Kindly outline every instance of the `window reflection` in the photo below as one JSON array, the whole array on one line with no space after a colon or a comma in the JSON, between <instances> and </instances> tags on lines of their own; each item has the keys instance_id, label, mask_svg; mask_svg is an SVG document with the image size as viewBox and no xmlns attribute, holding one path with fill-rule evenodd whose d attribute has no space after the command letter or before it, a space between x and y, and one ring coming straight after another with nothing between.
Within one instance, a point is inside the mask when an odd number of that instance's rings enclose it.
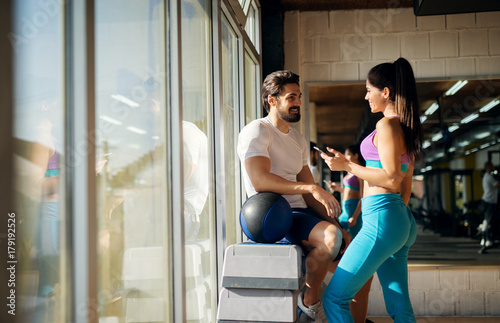
<instances>
[{"instance_id":1,"label":"window reflection","mask_svg":"<svg viewBox=\"0 0 500 323\"><path fill-rule=\"evenodd\" d=\"M15 186L16 190L15 210L17 227L16 238L16 254L17 301L16 316L20 321L35 322L63 322L64 313L62 293L66 287L61 268L66 255L61 238L64 229L64 193L60 184L64 175L64 132L63 122L64 116L63 103L63 50L62 7L56 3L48 9L42 3L33 0L14 2L13 32L8 35L14 50L14 147Z\"/></svg>"},{"instance_id":2,"label":"window reflection","mask_svg":"<svg viewBox=\"0 0 500 323\"><path fill-rule=\"evenodd\" d=\"M225 200L226 238L226 245L235 244L241 240L240 227L238 221L239 207L237 199L239 190L239 165L236 154L236 141L239 130L238 97L238 80L237 76L238 68L238 56L237 37L225 16L221 23L222 45L222 73L223 95L224 160L225 188L226 195Z\"/></svg>"},{"instance_id":3,"label":"window reflection","mask_svg":"<svg viewBox=\"0 0 500 323\"><path fill-rule=\"evenodd\" d=\"M166 114L167 110L165 88L165 39L163 2L154 0L148 1L122 0L120 1L96 1L96 163L101 169L97 176L98 240L98 288L100 320L106 322L168 322L168 276L170 272L168 254L169 245L167 200L168 192L166 151Z\"/></svg>"},{"instance_id":4,"label":"window reflection","mask_svg":"<svg viewBox=\"0 0 500 323\"><path fill-rule=\"evenodd\" d=\"M210 162L209 152L214 150L211 145L213 132L212 125L211 66L210 45L211 47L210 26L211 1L199 0L182 0L181 5L182 53L182 98L183 102L182 111L183 120L182 125L183 145L185 250L186 322L215 322L215 317L217 296L215 252L215 216L213 198L213 185L209 184L214 181L213 166Z\"/></svg>"},{"instance_id":5,"label":"window reflection","mask_svg":"<svg viewBox=\"0 0 500 323\"><path fill-rule=\"evenodd\" d=\"M258 98L257 83L257 68L258 66L253 60L247 52L245 52L245 124L249 123L257 118L257 112L259 104Z\"/></svg>"},{"instance_id":6,"label":"window reflection","mask_svg":"<svg viewBox=\"0 0 500 323\"><path fill-rule=\"evenodd\" d=\"M258 15L258 11L255 7L255 3L251 2L249 5L245 27L245 30L248 36L257 50L258 52L259 50L258 38L259 33L258 22L259 17Z\"/></svg>"}]
</instances>

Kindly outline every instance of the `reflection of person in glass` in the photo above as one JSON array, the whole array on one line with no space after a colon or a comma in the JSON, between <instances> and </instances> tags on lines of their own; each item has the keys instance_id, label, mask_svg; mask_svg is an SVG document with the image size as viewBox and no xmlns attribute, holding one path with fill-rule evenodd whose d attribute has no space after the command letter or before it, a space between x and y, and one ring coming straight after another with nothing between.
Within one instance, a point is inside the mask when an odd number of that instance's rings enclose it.
<instances>
[{"instance_id":1,"label":"reflection of person in glass","mask_svg":"<svg viewBox=\"0 0 500 323\"><path fill-rule=\"evenodd\" d=\"M48 319L56 321L54 305L54 298L57 294L59 278L59 224L60 220L59 207L59 174L60 154L53 126L54 125L53 106L43 103L42 105L40 118L35 128L36 141L25 146L30 159L36 166L36 183L40 190L39 216L36 224L35 249L38 260L38 300L34 318L34 322L44 322Z\"/></svg>"},{"instance_id":2,"label":"reflection of person in glass","mask_svg":"<svg viewBox=\"0 0 500 323\"><path fill-rule=\"evenodd\" d=\"M184 165L184 204L185 226L185 237L186 241L191 240L196 238L200 229L200 215L204 208L208 194L208 156L207 136L194 124L187 121L183 121L183 143Z\"/></svg>"},{"instance_id":3,"label":"reflection of person in glass","mask_svg":"<svg viewBox=\"0 0 500 323\"><path fill-rule=\"evenodd\" d=\"M483 194L481 201L484 215L484 220L480 227L481 227L482 239L480 243L482 247L478 253L485 253L485 249L493 246L492 230L491 226L493 218L496 212L497 203L498 197L498 188L500 187L500 183L492 174L495 168L492 162L487 161L484 166L485 173L482 180Z\"/></svg>"}]
</instances>

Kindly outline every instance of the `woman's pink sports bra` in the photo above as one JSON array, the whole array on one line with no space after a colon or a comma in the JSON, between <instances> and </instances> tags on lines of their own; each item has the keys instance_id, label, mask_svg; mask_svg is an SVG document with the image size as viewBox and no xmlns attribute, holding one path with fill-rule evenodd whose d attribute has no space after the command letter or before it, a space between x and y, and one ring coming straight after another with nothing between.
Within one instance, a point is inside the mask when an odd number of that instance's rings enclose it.
<instances>
[{"instance_id":1,"label":"woman's pink sports bra","mask_svg":"<svg viewBox=\"0 0 500 323\"><path fill-rule=\"evenodd\" d=\"M376 128L372 133L367 136L362 142L360 146L360 150L362 155L366 162L366 166L378 168L383 168L380 159L377 147L373 143L373 138L376 133ZM408 154L406 153L401 156L401 170L406 173L408 169L411 160Z\"/></svg>"},{"instance_id":2,"label":"woman's pink sports bra","mask_svg":"<svg viewBox=\"0 0 500 323\"><path fill-rule=\"evenodd\" d=\"M345 176L343 180L343 184L344 186L356 191L359 191L360 189L359 181L358 180L356 176L353 175L350 177Z\"/></svg>"}]
</instances>

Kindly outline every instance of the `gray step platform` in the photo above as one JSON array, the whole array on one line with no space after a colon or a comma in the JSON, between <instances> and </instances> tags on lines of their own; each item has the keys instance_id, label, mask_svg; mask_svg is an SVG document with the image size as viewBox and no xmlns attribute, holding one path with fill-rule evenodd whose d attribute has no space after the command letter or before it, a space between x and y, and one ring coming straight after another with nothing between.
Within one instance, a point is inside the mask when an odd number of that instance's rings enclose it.
<instances>
[{"instance_id":1,"label":"gray step platform","mask_svg":"<svg viewBox=\"0 0 500 323\"><path fill-rule=\"evenodd\" d=\"M266 322L293 323L298 322L298 314L297 301L299 291L260 289L231 289L221 288L217 318L217 323L243 323Z\"/></svg>"},{"instance_id":2,"label":"gray step platform","mask_svg":"<svg viewBox=\"0 0 500 323\"><path fill-rule=\"evenodd\" d=\"M226 248L223 270L222 287L231 288L238 288L284 290L298 290L303 287L305 280L302 269L302 258L303 254L301 249L298 245L278 243L271 244L243 243L242 244L232 245Z\"/></svg>"}]
</instances>

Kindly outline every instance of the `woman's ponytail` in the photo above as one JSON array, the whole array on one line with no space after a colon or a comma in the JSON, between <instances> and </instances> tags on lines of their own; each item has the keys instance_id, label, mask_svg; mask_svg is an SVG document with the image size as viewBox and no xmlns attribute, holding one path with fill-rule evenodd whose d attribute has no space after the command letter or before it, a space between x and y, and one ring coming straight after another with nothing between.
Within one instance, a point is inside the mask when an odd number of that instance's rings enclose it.
<instances>
[{"instance_id":1,"label":"woman's ponytail","mask_svg":"<svg viewBox=\"0 0 500 323\"><path fill-rule=\"evenodd\" d=\"M419 111L419 107L414 74L410 64L405 58L399 58L393 63L395 68L395 104L396 112L399 116L400 121L402 125L405 136L405 141L408 154L414 158L418 158L421 151L422 137L422 132Z\"/></svg>"}]
</instances>

